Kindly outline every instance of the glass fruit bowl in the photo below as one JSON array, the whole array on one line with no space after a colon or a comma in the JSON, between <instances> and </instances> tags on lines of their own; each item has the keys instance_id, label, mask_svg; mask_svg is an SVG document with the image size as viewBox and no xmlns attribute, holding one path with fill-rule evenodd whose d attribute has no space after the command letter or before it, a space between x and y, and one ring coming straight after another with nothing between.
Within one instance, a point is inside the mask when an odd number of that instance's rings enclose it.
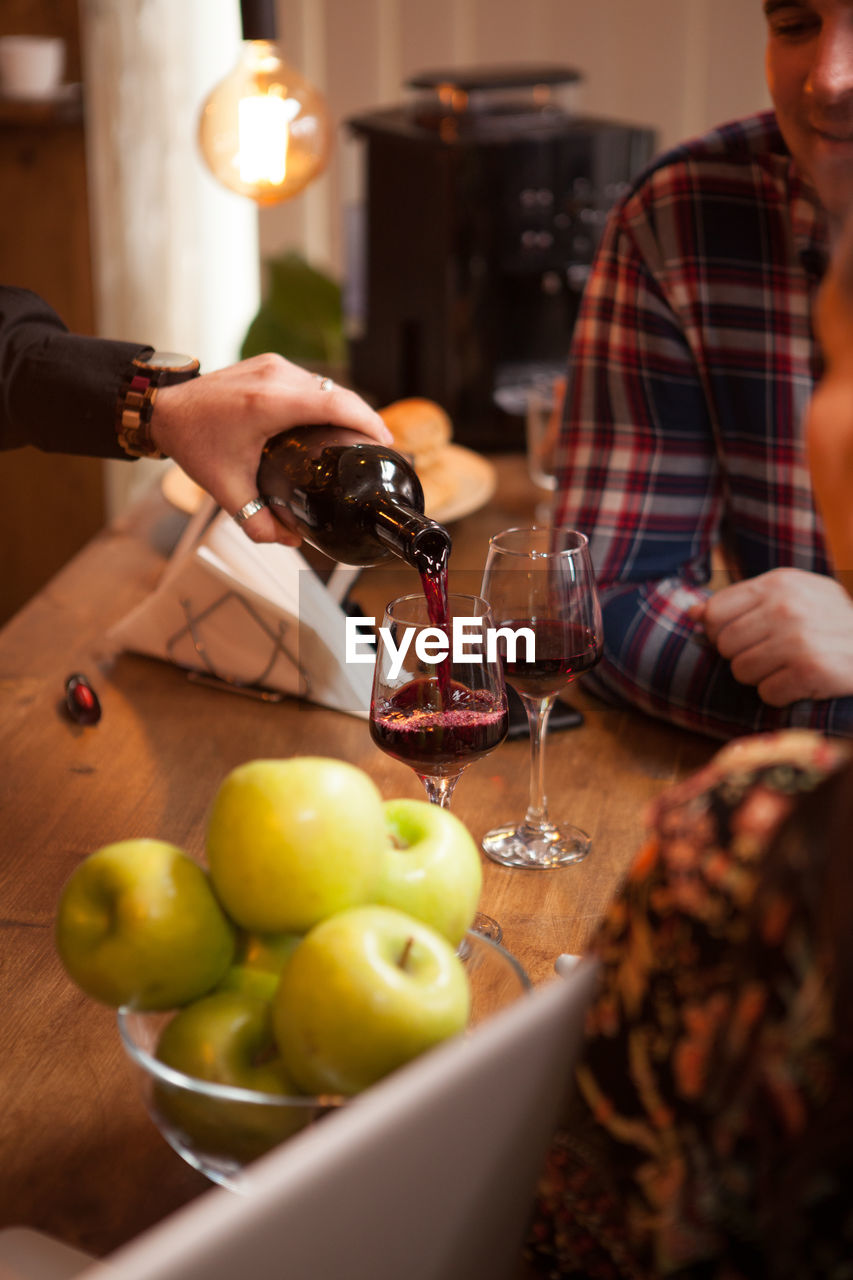
<instances>
[{"instance_id":1,"label":"glass fruit bowl","mask_svg":"<svg viewBox=\"0 0 853 1280\"><path fill-rule=\"evenodd\" d=\"M167 1142L186 1161L214 1182L239 1192L243 1167L297 1132L347 1103L348 1098L340 1095L312 1096L286 1096L208 1082L185 1074L162 1063L155 1056L159 1036L176 1012L140 1012L126 1006L119 1009L117 1016L121 1040L133 1066L147 1110ZM469 1030L528 991L532 983L519 963L505 948L483 936L469 931L458 950L469 978L471 997Z\"/></svg>"}]
</instances>

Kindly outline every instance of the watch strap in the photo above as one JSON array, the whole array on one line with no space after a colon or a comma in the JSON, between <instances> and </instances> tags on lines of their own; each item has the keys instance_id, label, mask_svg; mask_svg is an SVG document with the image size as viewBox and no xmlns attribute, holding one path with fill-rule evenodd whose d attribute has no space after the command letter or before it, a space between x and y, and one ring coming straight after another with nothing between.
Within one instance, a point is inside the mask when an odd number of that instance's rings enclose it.
<instances>
[{"instance_id":1,"label":"watch strap","mask_svg":"<svg viewBox=\"0 0 853 1280\"><path fill-rule=\"evenodd\" d=\"M179 369L147 363L152 357L150 353L148 357L136 356L128 368L121 383L116 410L116 430L119 443L127 455L137 458L163 459L166 455L154 445L151 435L151 419L157 392L161 386L172 385L197 377L200 371L198 361L179 358L184 362Z\"/></svg>"}]
</instances>

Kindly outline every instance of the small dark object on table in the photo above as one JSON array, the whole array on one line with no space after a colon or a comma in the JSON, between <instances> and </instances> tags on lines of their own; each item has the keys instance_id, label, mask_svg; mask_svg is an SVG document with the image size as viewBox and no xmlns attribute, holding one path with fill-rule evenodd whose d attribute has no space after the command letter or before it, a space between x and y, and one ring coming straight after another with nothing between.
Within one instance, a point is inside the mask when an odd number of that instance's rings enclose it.
<instances>
[{"instance_id":1,"label":"small dark object on table","mask_svg":"<svg viewBox=\"0 0 853 1280\"><path fill-rule=\"evenodd\" d=\"M97 724L101 717L101 706L98 698L86 676L80 673L74 673L68 677L65 683L65 705L68 715L75 723L87 726Z\"/></svg>"}]
</instances>

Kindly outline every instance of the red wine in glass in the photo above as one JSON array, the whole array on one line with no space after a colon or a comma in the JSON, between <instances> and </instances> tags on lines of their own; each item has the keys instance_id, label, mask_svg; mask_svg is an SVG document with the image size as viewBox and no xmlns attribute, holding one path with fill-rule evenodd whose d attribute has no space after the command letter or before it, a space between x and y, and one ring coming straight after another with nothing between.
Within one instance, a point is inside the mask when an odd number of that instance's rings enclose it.
<instances>
[{"instance_id":1,"label":"red wine in glass","mask_svg":"<svg viewBox=\"0 0 853 1280\"><path fill-rule=\"evenodd\" d=\"M491 611L479 596L447 596L445 631L448 641L446 655L421 656L420 643L434 638L437 623L433 620L435 600L412 594L389 603L384 613L383 628L398 648L408 641L404 659L396 664L391 649L382 642L377 653L369 725L373 739L384 751L415 768L431 801L448 807L454 784L466 766L495 748L506 737L508 718L505 684L500 657L488 654L488 637L493 625ZM453 653L453 624L464 619L470 653L457 659ZM440 591L443 574L436 574L434 580Z\"/></svg>"},{"instance_id":2,"label":"red wine in glass","mask_svg":"<svg viewBox=\"0 0 853 1280\"><path fill-rule=\"evenodd\" d=\"M587 538L580 532L562 527L535 527L504 530L491 539L481 589L495 616L509 621L500 624L514 635L514 651L498 630L499 644L503 645L506 681L518 693L526 709L530 731L530 776L528 808L522 820L491 829L483 839L483 849L491 859L505 866L549 868L581 861L589 852L591 841L587 833L571 824L552 822L548 815L544 771L544 742L549 714L559 691L601 659L604 629ZM535 652L528 653L522 628L533 634Z\"/></svg>"},{"instance_id":3,"label":"red wine in glass","mask_svg":"<svg viewBox=\"0 0 853 1280\"><path fill-rule=\"evenodd\" d=\"M512 619L500 623L499 628L508 628L518 634L524 627L533 633L535 644L535 659L528 660L525 639L519 638L516 643L514 653L508 655L506 643L501 637L499 647L503 660L506 681L519 693L540 699L557 693L575 678L595 665L601 658L602 646L601 633L591 628L563 620L545 618L541 619Z\"/></svg>"},{"instance_id":4,"label":"red wine in glass","mask_svg":"<svg viewBox=\"0 0 853 1280\"><path fill-rule=\"evenodd\" d=\"M487 654L487 637L493 626L491 610L479 596L446 595L446 558L435 565L433 572L424 572L424 593L399 598L387 604L382 626L398 648L408 639L404 660L396 662L381 637L375 667L369 723L372 740L389 755L412 768L420 779L430 802L449 809L453 790L463 770L498 746L506 736L508 725L506 689L500 657ZM457 661L452 652L453 620L465 618L470 640L479 635L479 644L473 644L482 661L460 655ZM447 634L449 650L443 659L427 655L427 646L419 646L419 639L434 641L436 627ZM499 924L478 912L471 928L499 942L501 935Z\"/></svg>"},{"instance_id":5,"label":"red wine in glass","mask_svg":"<svg viewBox=\"0 0 853 1280\"><path fill-rule=\"evenodd\" d=\"M389 755L412 768L420 775L458 774L461 769L490 752L502 742L508 731L508 714L505 700L484 689L472 690L453 682L445 681L447 687L443 690L438 679L425 678L411 681L372 710L369 730L375 743Z\"/></svg>"}]
</instances>

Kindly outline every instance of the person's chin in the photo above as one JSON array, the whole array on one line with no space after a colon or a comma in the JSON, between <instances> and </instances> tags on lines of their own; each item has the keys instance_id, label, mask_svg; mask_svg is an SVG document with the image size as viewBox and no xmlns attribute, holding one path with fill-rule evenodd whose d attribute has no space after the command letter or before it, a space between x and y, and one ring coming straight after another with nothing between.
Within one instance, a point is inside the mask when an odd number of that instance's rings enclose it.
<instances>
[{"instance_id":1,"label":"person's chin","mask_svg":"<svg viewBox=\"0 0 853 1280\"><path fill-rule=\"evenodd\" d=\"M840 136L816 132L812 136L807 171L823 205L832 218L843 218L853 207L853 131Z\"/></svg>"}]
</instances>

